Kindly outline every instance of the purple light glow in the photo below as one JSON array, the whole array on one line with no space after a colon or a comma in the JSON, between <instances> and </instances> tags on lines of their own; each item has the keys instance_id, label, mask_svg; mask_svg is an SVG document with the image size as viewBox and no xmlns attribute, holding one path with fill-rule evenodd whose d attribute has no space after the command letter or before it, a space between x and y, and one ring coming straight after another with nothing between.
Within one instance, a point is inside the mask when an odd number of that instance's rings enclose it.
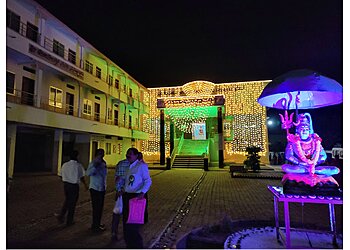
<instances>
[{"instance_id":1,"label":"purple light glow","mask_svg":"<svg viewBox=\"0 0 350 250\"><path fill-rule=\"evenodd\" d=\"M343 88L339 83L332 79L321 75L316 72L309 70L294 70L278 77L272 81L266 86L257 101L263 106L281 109L311 109L323 107L342 103L343 99ZM296 104L296 96L298 95L300 102Z\"/></svg>"}]
</instances>

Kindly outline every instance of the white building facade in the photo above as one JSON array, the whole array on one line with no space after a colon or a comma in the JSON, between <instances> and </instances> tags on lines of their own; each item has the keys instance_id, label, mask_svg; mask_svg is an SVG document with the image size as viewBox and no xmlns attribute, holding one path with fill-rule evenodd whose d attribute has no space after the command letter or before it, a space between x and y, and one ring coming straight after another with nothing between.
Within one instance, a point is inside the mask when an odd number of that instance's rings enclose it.
<instances>
[{"instance_id":1,"label":"white building facade","mask_svg":"<svg viewBox=\"0 0 350 250\"><path fill-rule=\"evenodd\" d=\"M30 0L8 0L7 6L6 51L7 55L6 68L6 122L7 172L10 177L15 173L30 172L47 172L56 173L60 171L60 167L69 157L70 150L77 149L80 153L80 160L86 168L97 148L102 148L106 151L105 159L109 166L114 166L117 162L125 157L126 150L131 146L139 148L143 141L149 138L148 133L143 132L144 118L149 112L149 93L147 89L126 72L39 5L35 2Z\"/></svg>"}]
</instances>

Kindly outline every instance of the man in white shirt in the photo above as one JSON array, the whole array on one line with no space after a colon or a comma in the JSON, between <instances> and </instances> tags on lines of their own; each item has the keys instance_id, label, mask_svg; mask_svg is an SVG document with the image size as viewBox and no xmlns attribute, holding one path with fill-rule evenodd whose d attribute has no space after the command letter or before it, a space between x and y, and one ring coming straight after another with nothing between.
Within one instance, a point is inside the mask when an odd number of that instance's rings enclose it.
<instances>
[{"instance_id":1,"label":"man in white shirt","mask_svg":"<svg viewBox=\"0 0 350 250\"><path fill-rule=\"evenodd\" d=\"M148 169L148 165L143 161L138 160L139 153L136 148L128 148L126 156L127 160L130 162L130 166L126 173L125 178L125 182L123 198L123 219L124 239L126 243L126 248L143 249L143 240L142 236L140 232L141 224L130 224L126 223L128 219L129 211L129 200L136 197L142 199L149 190L151 186L152 182L149 173ZM145 219L147 216L147 208L145 211Z\"/></svg>"},{"instance_id":2,"label":"man in white shirt","mask_svg":"<svg viewBox=\"0 0 350 250\"><path fill-rule=\"evenodd\" d=\"M75 224L73 220L76 204L79 197L79 185L81 180L87 190L88 188L84 178L85 172L83 165L79 163L77 159L79 154L77 150L73 150L70 155L70 160L62 165L61 171L60 175L64 184L64 188L65 200L61 210L60 214L55 214L59 222L63 223L67 213L66 224L68 226Z\"/></svg>"}]
</instances>

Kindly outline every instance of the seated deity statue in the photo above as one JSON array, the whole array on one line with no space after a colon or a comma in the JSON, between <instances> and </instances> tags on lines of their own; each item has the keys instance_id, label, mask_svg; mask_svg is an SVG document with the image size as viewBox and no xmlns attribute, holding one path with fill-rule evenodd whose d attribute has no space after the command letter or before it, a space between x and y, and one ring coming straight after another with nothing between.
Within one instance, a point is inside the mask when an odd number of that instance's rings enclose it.
<instances>
[{"instance_id":1,"label":"seated deity statue","mask_svg":"<svg viewBox=\"0 0 350 250\"><path fill-rule=\"evenodd\" d=\"M287 137L288 143L286 147L285 153L285 157L291 164L284 164L282 167L283 171L287 173L298 173L302 174L307 173L311 174L326 175L328 176L338 174L340 170L336 167L332 166L318 166L323 163L324 163L327 158L326 152L325 151L321 144L322 140L313 130L311 117L309 113L305 113L298 116L298 120L296 124L296 135L288 134Z\"/></svg>"},{"instance_id":2,"label":"seated deity statue","mask_svg":"<svg viewBox=\"0 0 350 250\"><path fill-rule=\"evenodd\" d=\"M293 123L296 128L296 133L291 135L288 131L289 127L290 129L291 119L288 127L287 123L287 119L282 119L282 126L287 129L287 144L285 152L285 157L288 162L287 164L282 165L282 170L286 173L281 182L285 184L296 183L301 183L305 184L309 187L317 186L317 188L329 185L338 187L338 182L331 176L339 173L341 171L335 166L327 166L321 165L328 158L325 151L321 144L322 140L313 130L311 115L309 113L299 114L296 123ZM289 118L287 114L285 118Z\"/></svg>"}]
</instances>

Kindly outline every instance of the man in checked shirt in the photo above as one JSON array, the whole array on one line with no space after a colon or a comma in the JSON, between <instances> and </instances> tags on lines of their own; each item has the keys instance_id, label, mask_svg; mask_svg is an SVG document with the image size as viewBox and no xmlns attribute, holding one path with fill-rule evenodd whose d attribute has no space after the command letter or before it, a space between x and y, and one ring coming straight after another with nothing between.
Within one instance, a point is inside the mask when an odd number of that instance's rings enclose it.
<instances>
[{"instance_id":1,"label":"man in checked shirt","mask_svg":"<svg viewBox=\"0 0 350 250\"><path fill-rule=\"evenodd\" d=\"M119 161L117 165L116 164L115 177L115 181L116 193L115 200L117 200L117 198L123 194L124 190L125 180L125 176L126 172L129 168L130 164L128 160L124 158L124 160ZM120 220L122 214L115 214L113 211L112 226L112 239L114 240L118 240L118 228Z\"/></svg>"}]
</instances>

